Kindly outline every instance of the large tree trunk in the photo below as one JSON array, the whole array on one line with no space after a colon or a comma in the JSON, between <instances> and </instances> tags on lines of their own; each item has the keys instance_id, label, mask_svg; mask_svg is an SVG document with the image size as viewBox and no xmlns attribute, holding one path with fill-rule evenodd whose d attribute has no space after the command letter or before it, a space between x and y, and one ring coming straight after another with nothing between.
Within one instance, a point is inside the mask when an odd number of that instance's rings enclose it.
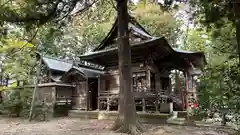
<instances>
[{"instance_id":1,"label":"large tree trunk","mask_svg":"<svg viewBox=\"0 0 240 135\"><path fill-rule=\"evenodd\" d=\"M135 103L133 95L132 85L132 81L131 60L131 51L129 43L128 27L129 17L127 9L127 0L117 0L117 4L118 26L118 48L119 70L120 89L119 112L119 116L114 125L113 130L117 131L118 132L134 134L138 135L142 132L140 125L137 120L137 117Z\"/></svg>"},{"instance_id":2,"label":"large tree trunk","mask_svg":"<svg viewBox=\"0 0 240 135\"><path fill-rule=\"evenodd\" d=\"M238 19L236 23L236 33L237 43L237 47L238 51L237 51L239 59L239 64L240 62L240 19Z\"/></svg>"},{"instance_id":3,"label":"large tree trunk","mask_svg":"<svg viewBox=\"0 0 240 135\"><path fill-rule=\"evenodd\" d=\"M234 10L235 19L236 27L236 32L237 46L237 51L239 59L239 64L240 62L240 11L239 13L240 9L240 0L234 0L233 4Z\"/></svg>"}]
</instances>

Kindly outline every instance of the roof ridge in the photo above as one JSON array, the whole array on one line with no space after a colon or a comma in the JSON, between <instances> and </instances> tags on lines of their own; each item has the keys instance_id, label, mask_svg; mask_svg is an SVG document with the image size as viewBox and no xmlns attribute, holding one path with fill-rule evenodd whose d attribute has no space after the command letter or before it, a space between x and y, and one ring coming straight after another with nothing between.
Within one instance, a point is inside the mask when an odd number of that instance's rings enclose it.
<instances>
[{"instance_id":1,"label":"roof ridge","mask_svg":"<svg viewBox=\"0 0 240 135\"><path fill-rule=\"evenodd\" d=\"M44 55L46 56L42 56L44 57L55 60L58 60L59 61L68 63L73 64L73 61L69 60L69 61L65 59L62 59L55 57L47 55ZM70 61L71 61L71 62L70 63Z\"/></svg>"}]
</instances>

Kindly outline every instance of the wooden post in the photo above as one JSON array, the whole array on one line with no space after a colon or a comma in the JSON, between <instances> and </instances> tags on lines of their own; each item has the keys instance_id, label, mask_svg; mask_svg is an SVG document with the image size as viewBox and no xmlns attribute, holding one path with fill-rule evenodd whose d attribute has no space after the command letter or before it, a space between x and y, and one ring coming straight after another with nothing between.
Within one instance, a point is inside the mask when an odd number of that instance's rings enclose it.
<instances>
[{"instance_id":1,"label":"wooden post","mask_svg":"<svg viewBox=\"0 0 240 135\"><path fill-rule=\"evenodd\" d=\"M97 103L98 105L97 110L100 110L100 98L99 100L100 95L101 83L101 77L99 75L98 80L98 92Z\"/></svg>"},{"instance_id":2,"label":"wooden post","mask_svg":"<svg viewBox=\"0 0 240 135\"><path fill-rule=\"evenodd\" d=\"M168 90L169 91L168 94L169 94L169 98L171 94L174 92L172 88L171 78L169 77L169 87L168 88L169 90ZM170 113L172 113L173 112L173 99L172 102L169 103ZM168 75L169 76L169 75Z\"/></svg>"},{"instance_id":3,"label":"wooden post","mask_svg":"<svg viewBox=\"0 0 240 135\"><path fill-rule=\"evenodd\" d=\"M54 107L55 109L55 104L57 100L56 97L57 99L57 86L52 86L52 99L53 99L51 108L51 112L53 114L51 114L53 118L55 113Z\"/></svg>"},{"instance_id":4,"label":"wooden post","mask_svg":"<svg viewBox=\"0 0 240 135\"><path fill-rule=\"evenodd\" d=\"M109 105L110 98L107 98L107 111L111 110L110 109L110 103Z\"/></svg>"},{"instance_id":5,"label":"wooden post","mask_svg":"<svg viewBox=\"0 0 240 135\"><path fill-rule=\"evenodd\" d=\"M147 90L150 90L151 88L151 73L149 69L147 71ZM145 90L144 92L146 92Z\"/></svg>"},{"instance_id":6,"label":"wooden post","mask_svg":"<svg viewBox=\"0 0 240 135\"><path fill-rule=\"evenodd\" d=\"M90 97L89 88L88 84L89 86L88 78L86 82L88 83L86 83L87 97L87 111L89 111L90 101L89 103Z\"/></svg>"},{"instance_id":7,"label":"wooden post","mask_svg":"<svg viewBox=\"0 0 240 135\"><path fill-rule=\"evenodd\" d=\"M118 97L118 111L120 111L120 103L119 105L120 99Z\"/></svg>"},{"instance_id":8,"label":"wooden post","mask_svg":"<svg viewBox=\"0 0 240 135\"><path fill-rule=\"evenodd\" d=\"M48 70L48 82L50 83L51 82L51 78L52 72L51 70Z\"/></svg>"},{"instance_id":9,"label":"wooden post","mask_svg":"<svg viewBox=\"0 0 240 135\"><path fill-rule=\"evenodd\" d=\"M142 111L145 112L146 112L146 108L145 99L143 97L142 102Z\"/></svg>"},{"instance_id":10,"label":"wooden post","mask_svg":"<svg viewBox=\"0 0 240 135\"><path fill-rule=\"evenodd\" d=\"M189 92L188 94L189 90L189 84L188 80L189 74L187 70L185 74L186 86L186 93L185 100L186 104L185 102L187 114L187 120L189 120L189 109L188 98Z\"/></svg>"},{"instance_id":11,"label":"wooden post","mask_svg":"<svg viewBox=\"0 0 240 135\"><path fill-rule=\"evenodd\" d=\"M158 112L159 111L158 100L156 100L155 107L156 110L154 111Z\"/></svg>"},{"instance_id":12,"label":"wooden post","mask_svg":"<svg viewBox=\"0 0 240 135\"><path fill-rule=\"evenodd\" d=\"M148 91L151 90L151 74L150 69L147 69L146 75L147 83L147 89ZM145 112L146 112L146 105L145 98L143 98L142 101L142 111ZM143 91L146 92L146 89Z\"/></svg>"}]
</instances>

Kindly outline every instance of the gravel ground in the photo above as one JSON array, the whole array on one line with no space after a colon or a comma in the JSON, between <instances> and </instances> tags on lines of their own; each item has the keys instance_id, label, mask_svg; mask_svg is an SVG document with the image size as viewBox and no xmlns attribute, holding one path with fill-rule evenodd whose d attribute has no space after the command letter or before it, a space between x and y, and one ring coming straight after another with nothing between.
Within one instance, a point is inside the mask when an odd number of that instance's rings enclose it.
<instances>
[{"instance_id":1,"label":"gravel ground","mask_svg":"<svg viewBox=\"0 0 240 135\"><path fill-rule=\"evenodd\" d=\"M13 118L1 118L0 116L0 135L120 135L119 133L115 133L109 130L113 122L112 121L102 120L101 121L97 120L84 120L69 118L64 118L54 119L50 121L44 122L32 122L30 123L26 120L19 119ZM149 130L143 134L148 135L228 135L232 132L228 130L198 127L179 126L173 125L144 125L144 127Z\"/></svg>"}]
</instances>

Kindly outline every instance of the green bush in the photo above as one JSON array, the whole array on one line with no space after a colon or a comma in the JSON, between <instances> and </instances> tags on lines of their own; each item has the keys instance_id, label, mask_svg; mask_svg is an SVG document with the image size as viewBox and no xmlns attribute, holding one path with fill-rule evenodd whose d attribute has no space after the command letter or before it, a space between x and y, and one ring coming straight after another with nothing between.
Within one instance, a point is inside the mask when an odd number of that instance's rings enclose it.
<instances>
[{"instance_id":1,"label":"green bush","mask_svg":"<svg viewBox=\"0 0 240 135\"><path fill-rule=\"evenodd\" d=\"M19 117L23 107L20 95L20 91L16 90L14 90L10 92L9 99L2 102L2 113L5 114L9 115L10 116L15 116Z\"/></svg>"},{"instance_id":2,"label":"green bush","mask_svg":"<svg viewBox=\"0 0 240 135\"><path fill-rule=\"evenodd\" d=\"M2 113L2 114L14 117L23 117L28 118L29 116L31 104L32 98L32 93L33 89L29 88L24 88L26 89L17 89L9 91L9 98L1 103L0 106L0 113ZM45 114L45 110L43 105L41 103L37 103L34 107L33 112L33 117L36 118L36 117L42 115L40 114ZM44 116L45 118L45 115Z\"/></svg>"}]
</instances>

